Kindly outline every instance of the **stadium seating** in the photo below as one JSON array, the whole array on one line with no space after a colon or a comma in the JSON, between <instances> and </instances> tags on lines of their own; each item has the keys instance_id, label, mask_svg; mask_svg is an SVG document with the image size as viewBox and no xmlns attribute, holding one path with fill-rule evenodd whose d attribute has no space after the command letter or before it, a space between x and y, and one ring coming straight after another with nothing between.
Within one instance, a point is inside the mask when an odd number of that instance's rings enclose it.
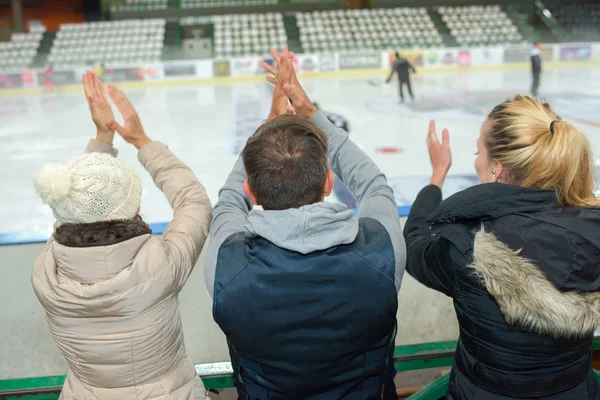
<instances>
[{"instance_id":1,"label":"stadium seating","mask_svg":"<svg viewBox=\"0 0 600 400\"><path fill-rule=\"evenodd\" d=\"M169 0L128 0L123 4L115 4L111 5L111 12L119 12L142 11L147 11L164 10L168 8Z\"/></svg>"},{"instance_id":2,"label":"stadium seating","mask_svg":"<svg viewBox=\"0 0 600 400\"><path fill-rule=\"evenodd\" d=\"M395 8L393 9L318 11L296 14L297 21L300 32L300 42L305 52L357 50L362 49L391 49L442 46L442 39L425 8Z\"/></svg>"},{"instance_id":3,"label":"stadium seating","mask_svg":"<svg viewBox=\"0 0 600 400\"><path fill-rule=\"evenodd\" d=\"M576 1L571 1L549 8L552 14L560 25L572 35L572 39L585 41L590 40L598 40L600 37L597 26L600 22L600 4L596 1L592 2Z\"/></svg>"},{"instance_id":4,"label":"stadium seating","mask_svg":"<svg viewBox=\"0 0 600 400\"><path fill-rule=\"evenodd\" d=\"M63 24L58 32L48 59L49 63L54 66L65 66L94 65L102 63L118 64L122 63L147 62L159 61L162 54L166 21L162 19L147 19L141 20L106 21L99 22L76 24Z\"/></svg>"},{"instance_id":5,"label":"stadium seating","mask_svg":"<svg viewBox=\"0 0 600 400\"><path fill-rule=\"evenodd\" d=\"M0 42L0 70L4 71L15 70L30 67L36 55L45 31L45 27L38 25L34 27L32 26L29 33L18 33L12 34L10 42Z\"/></svg>"},{"instance_id":6,"label":"stadium seating","mask_svg":"<svg viewBox=\"0 0 600 400\"><path fill-rule=\"evenodd\" d=\"M181 0L181 8L187 9L194 8L211 8L226 7L247 6L278 5L278 0Z\"/></svg>"},{"instance_id":7,"label":"stadium seating","mask_svg":"<svg viewBox=\"0 0 600 400\"><path fill-rule=\"evenodd\" d=\"M524 39L512 21L502 9L497 5L490 6L472 6L450 7L439 7L438 10L447 26L459 45L464 46L481 46L519 43Z\"/></svg>"},{"instance_id":8,"label":"stadium seating","mask_svg":"<svg viewBox=\"0 0 600 400\"><path fill-rule=\"evenodd\" d=\"M266 55L271 48L279 48L287 43L287 38L283 22L283 17L281 13L264 13L260 14L238 14L206 17L186 17L179 22L183 25L191 25L211 21L214 25L214 49L215 57L219 58L224 57L258 55Z\"/></svg>"}]
</instances>

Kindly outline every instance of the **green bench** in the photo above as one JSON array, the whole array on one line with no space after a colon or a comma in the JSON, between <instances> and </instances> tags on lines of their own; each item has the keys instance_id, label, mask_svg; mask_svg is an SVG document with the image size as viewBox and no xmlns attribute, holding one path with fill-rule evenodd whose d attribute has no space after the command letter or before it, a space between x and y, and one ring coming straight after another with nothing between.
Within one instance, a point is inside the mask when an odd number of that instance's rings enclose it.
<instances>
[{"instance_id":1,"label":"green bench","mask_svg":"<svg viewBox=\"0 0 600 400\"><path fill-rule=\"evenodd\" d=\"M394 353L394 363L398 372L419 370L432 368L451 367L454 362L454 355L457 341L448 341L401 346L397 346ZM51 376L4 380L0 380L0 399L15 400L57 400L65 378L64 376ZM196 369L207 389L221 389L234 387L231 364L227 362L222 363L202 364L196 365ZM445 395L449 382L449 373L424 388L409 398L411 400L437 400ZM595 339L593 346L594 350L600 350L600 339ZM600 373L595 371L597 379L600 383Z\"/></svg>"}]
</instances>

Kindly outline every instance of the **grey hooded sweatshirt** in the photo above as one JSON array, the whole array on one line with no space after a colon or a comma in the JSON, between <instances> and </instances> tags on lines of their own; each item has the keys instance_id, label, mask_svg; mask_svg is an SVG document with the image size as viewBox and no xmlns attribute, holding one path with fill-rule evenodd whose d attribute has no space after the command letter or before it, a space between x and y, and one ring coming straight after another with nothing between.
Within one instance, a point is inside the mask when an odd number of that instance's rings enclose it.
<instances>
[{"instance_id":1,"label":"grey hooded sweatshirt","mask_svg":"<svg viewBox=\"0 0 600 400\"><path fill-rule=\"evenodd\" d=\"M327 134L330 161L333 172L347 185L357 200L358 208L358 216L339 203L321 202L293 209L279 211L253 210L253 204L242 189L246 176L241 156L237 162L219 194L219 200L214 208L210 236L210 241L205 266L205 281L209 292L213 297L218 252L225 240L238 232L261 236L282 248L305 254L353 242L357 235L359 227L358 218L373 218L381 223L389 235L393 248L395 259L395 291L399 291L404 272L406 259L406 248L399 220L398 211L393 192L384 175L370 158L355 144L350 140L347 132L334 126L320 110L311 120Z\"/></svg>"}]
</instances>

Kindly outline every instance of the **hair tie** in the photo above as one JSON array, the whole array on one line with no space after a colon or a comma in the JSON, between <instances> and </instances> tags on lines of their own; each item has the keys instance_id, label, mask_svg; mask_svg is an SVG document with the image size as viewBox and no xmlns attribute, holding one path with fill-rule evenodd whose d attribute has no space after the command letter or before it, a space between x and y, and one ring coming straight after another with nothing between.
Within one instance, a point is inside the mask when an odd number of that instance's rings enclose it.
<instances>
[{"instance_id":1,"label":"hair tie","mask_svg":"<svg viewBox=\"0 0 600 400\"><path fill-rule=\"evenodd\" d=\"M561 117L557 116L557 119L552 121L550 125L550 132L553 137L555 133L554 130L555 123L561 120Z\"/></svg>"}]
</instances>

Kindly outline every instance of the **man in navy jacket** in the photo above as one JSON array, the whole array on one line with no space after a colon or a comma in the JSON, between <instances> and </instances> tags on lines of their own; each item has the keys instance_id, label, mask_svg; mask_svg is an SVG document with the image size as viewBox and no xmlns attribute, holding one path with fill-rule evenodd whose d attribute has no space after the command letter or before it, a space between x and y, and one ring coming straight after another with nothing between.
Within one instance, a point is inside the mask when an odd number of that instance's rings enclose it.
<instances>
[{"instance_id":1,"label":"man in navy jacket","mask_svg":"<svg viewBox=\"0 0 600 400\"><path fill-rule=\"evenodd\" d=\"M405 248L393 193L380 169L349 138L346 132L334 126L310 101L295 77L290 55L285 49L280 59L275 52L278 68L267 67L275 76L269 78L275 85L271 115L249 140L220 193L219 200L214 209L210 243L205 266L205 277L208 289L213 298L213 316L227 337L239 397L245 399L395 399L393 355L396 330L397 297L405 267ZM358 216L341 204L323 201L333 188L333 172L351 189L358 201ZM289 97L298 115L285 115ZM253 205L262 205L263 210L253 209Z\"/></svg>"}]
</instances>

